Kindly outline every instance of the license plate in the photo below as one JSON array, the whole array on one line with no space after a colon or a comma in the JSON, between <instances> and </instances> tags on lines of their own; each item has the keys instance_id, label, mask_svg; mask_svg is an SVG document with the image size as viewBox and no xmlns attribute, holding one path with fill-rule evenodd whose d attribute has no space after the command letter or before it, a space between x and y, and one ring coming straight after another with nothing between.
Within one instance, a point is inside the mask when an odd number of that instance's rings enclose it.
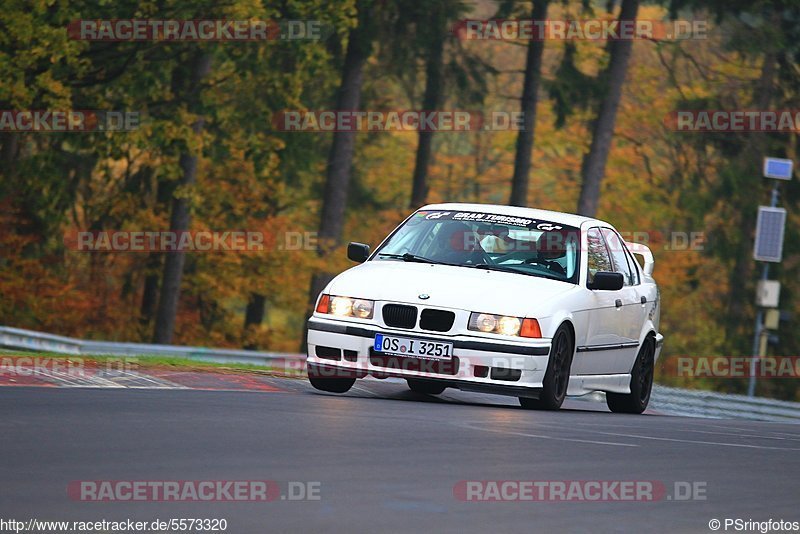
<instances>
[{"instance_id":1,"label":"license plate","mask_svg":"<svg viewBox=\"0 0 800 534\"><path fill-rule=\"evenodd\" d=\"M376 334L374 342L374 351L379 352L422 359L439 360L450 360L452 356L453 347L452 343L427 341L423 340L391 336L380 334Z\"/></svg>"}]
</instances>

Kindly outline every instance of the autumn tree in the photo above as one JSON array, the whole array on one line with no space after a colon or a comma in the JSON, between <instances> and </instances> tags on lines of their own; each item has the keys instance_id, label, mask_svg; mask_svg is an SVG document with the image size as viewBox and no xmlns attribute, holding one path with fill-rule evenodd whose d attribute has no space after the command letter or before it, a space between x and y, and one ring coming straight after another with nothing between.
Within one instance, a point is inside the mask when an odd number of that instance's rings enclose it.
<instances>
[{"instance_id":1,"label":"autumn tree","mask_svg":"<svg viewBox=\"0 0 800 534\"><path fill-rule=\"evenodd\" d=\"M521 111L523 115L523 126L518 134L516 144L516 152L509 204L517 206L527 206L532 154L535 136L536 118L536 109L541 78L542 62L544 50L544 38L534 38L529 41L527 50L521 106ZM541 21L546 20L549 0L537 0L532 3L531 19Z\"/></svg>"},{"instance_id":2,"label":"autumn tree","mask_svg":"<svg viewBox=\"0 0 800 534\"><path fill-rule=\"evenodd\" d=\"M577 210L579 214L592 217L596 215L601 189L600 189L613 139L615 123L633 45L633 41L629 39L617 39L611 43L610 47L608 68L604 72L600 81L603 85L603 98L592 128L592 138L589 151L584 157L581 171L582 181L581 190ZM632 21L636 19L640 0L622 0L618 21Z\"/></svg>"},{"instance_id":3,"label":"autumn tree","mask_svg":"<svg viewBox=\"0 0 800 534\"><path fill-rule=\"evenodd\" d=\"M348 189L357 132L353 131L334 132L328 159L319 228L320 253L323 257L333 250L341 238L348 196ZM361 105L361 90L364 66L371 53L376 32L376 25L372 17L374 10L371 0L362 0L357 3L357 23L349 33L347 48L341 72L341 82L337 93L335 110L359 110ZM319 294L334 276L329 272L315 273L312 279L309 297L310 302L314 302Z\"/></svg>"}]
</instances>

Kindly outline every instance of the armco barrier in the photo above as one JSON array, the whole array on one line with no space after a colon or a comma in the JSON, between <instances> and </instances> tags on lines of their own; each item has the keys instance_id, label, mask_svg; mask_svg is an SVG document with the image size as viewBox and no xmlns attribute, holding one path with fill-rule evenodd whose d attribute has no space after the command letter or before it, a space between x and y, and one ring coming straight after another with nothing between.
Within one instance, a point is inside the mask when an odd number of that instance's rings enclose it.
<instances>
[{"instance_id":1,"label":"armco barrier","mask_svg":"<svg viewBox=\"0 0 800 534\"><path fill-rule=\"evenodd\" d=\"M0 327L0 347L74 355L108 355L141 357L154 356L170 356L217 363L240 363L283 368L302 369L305 357L301 354L281 353L150 344L89 341L10 327ZM691 390L654 385L650 408L663 414L711 418L728 418L783 422L800 422L800 403L772 399L699 390ZM586 400L604 401L602 392L586 396Z\"/></svg>"},{"instance_id":2,"label":"armco barrier","mask_svg":"<svg viewBox=\"0 0 800 534\"><path fill-rule=\"evenodd\" d=\"M655 385L651 402L652 408L663 413L695 417L732 419L730 418L780 422L793 422L800 423L800 403L760 397L750 397L743 395L722 393L703 390L690 390Z\"/></svg>"},{"instance_id":3,"label":"armco barrier","mask_svg":"<svg viewBox=\"0 0 800 534\"><path fill-rule=\"evenodd\" d=\"M106 355L140 357L156 356L177 357L200 361L220 363L240 363L273 367L282 366L285 361L303 361L305 356L301 354L294 354L197 347L135 343L126 343L82 340L11 327L0 327L0 347L76 355Z\"/></svg>"}]
</instances>

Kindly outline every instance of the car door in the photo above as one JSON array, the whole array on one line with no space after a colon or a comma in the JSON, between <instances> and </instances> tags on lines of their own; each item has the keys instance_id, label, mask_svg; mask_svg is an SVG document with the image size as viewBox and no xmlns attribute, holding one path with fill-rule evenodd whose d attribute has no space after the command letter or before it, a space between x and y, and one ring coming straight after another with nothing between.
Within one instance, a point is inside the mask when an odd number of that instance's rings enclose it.
<instances>
[{"instance_id":1,"label":"car door","mask_svg":"<svg viewBox=\"0 0 800 534\"><path fill-rule=\"evenodd\" d=\"M588 324L584 344L577 346L572 370L573 374L611 374L618 366L618 348L622 342L620 334L622 330L622 315L615 302L620 298L619 291L587 290ZM612 260L599 227L594 227L587 230L586 237L587 269L586 284L591 284L595 273L601 271L614 271Z\"/></svg>"},{"instance_id":2,"label":"car door","mask_svg":"<svg viewBox=\"0 0 800 534\"><path fill-rule=\"evenodd\" d=\"M616 354L612 373L626 373L630 372L638 350L638 343L645 315L645 309L641 301L638 281L639 277L636 268L630 264L631 259L624 241L617 232L609 228L602 228L601 232L610 254L614 272L623 273L624 285L618 293L618 297L615 301L616 312L620 317L619 325L620 347Z\"/></svg>"}]
</instances>

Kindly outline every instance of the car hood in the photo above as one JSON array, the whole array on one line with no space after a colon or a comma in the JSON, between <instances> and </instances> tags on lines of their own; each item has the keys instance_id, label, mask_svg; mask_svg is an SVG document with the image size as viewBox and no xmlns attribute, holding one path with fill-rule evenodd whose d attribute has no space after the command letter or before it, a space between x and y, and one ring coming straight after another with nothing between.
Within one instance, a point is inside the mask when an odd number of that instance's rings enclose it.
<instances>
[{"instance_id":1,"label":"car hood","mask_svg":"<svg viewBox=\"0 0 800 534\"><path fill-rule=\"evenodd\" d=\"M524 316L540 310L551 309L553 298L576 289L575 284L533 276L453 266L382 260L367 262L342 273L335 278L328 287L327 293L375 300L424 304L430 306L468 310L507 315ZM428 299L419 299L422 294L429 295Z\"/></svg>"}]
</instances>

